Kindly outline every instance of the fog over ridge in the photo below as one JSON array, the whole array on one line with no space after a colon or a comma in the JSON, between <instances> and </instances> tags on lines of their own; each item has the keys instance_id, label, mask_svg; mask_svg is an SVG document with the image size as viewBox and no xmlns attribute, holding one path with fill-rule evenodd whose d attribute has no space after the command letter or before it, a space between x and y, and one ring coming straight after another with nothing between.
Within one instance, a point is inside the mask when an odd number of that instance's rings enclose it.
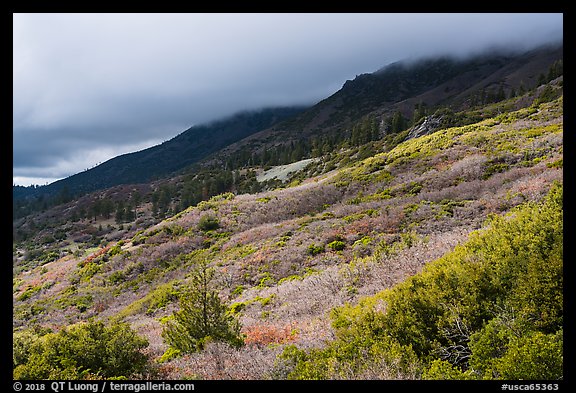
<instances>
[{"instance_id":1,"label":"fog over ridge","mask_svg":"<svg viewBox=\"0 0 576 393\"><path fill-rule=\"evenodd\" d=\"M13 14L13 179L16 184L44 184L76 173L120 154L142 149L171 138L194 124L206 123L240 111L275 106L310 105L336 92L346 81L362 73L374 72L388 64L406 59L412 60L439 55L467 56L491 48L510 48L521 51L562 39L563 14L523 14Z\"/></svg>"}]
</instances>

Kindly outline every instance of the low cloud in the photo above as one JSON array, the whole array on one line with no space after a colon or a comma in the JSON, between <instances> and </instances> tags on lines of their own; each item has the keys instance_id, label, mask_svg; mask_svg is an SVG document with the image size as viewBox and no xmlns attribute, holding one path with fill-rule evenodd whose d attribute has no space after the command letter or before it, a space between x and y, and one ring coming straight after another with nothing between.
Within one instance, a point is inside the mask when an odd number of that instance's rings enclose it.
<instances>
[{"instance_id":1,"label":"low cloud","mask_svg":"<svg viewBox=\"0 0 576 393\"><path fill-rule=\"evenodd\" d=\"M315 103L338 90L346 80L402 59L449 53L464 55L495 45L524 49L562 38L563 25L562 14L15 14L13 44L13 151L14 179L26 184L26 179L53 179L68 176L119 154L150 146L172 137L191 126L229 115L240 110L271 106Z\"/></svg>"}]
</instances>

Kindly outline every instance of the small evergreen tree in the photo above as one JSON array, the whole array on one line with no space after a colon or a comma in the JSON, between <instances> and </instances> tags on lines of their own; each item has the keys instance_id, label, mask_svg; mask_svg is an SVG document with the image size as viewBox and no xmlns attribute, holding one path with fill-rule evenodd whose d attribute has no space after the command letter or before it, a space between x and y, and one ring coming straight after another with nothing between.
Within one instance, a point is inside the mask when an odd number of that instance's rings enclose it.
<instances>
[{"instance_id":1,"label":"small evergreen tree","mask_svg":"<svg viewBox=\"0 0 576 393\"><path fill-rule=\"evenodd\" d=\"M101 200L101 214L104 218L108 219L113 211L114 211L114 204L112 200L108 198L105 198Z\"/></svg>"},{"instance_id":2,"label":"small evergreen tree","mask_svg":"<svg viewBox=\"0 0 576 393\"><path fill-rule=\"evenodd\" d=\"M412 125L416 124L420 120L427 115L426 106L426 104L421 101L415 105L413 113Z\"/></svg>"},{"instance_id":3,"label":"small evergreen tree","mask_svg":"<svg viewBox=\"0 0 576 393\"><path fill-rule=\"evenodd\" d=\"M92 204L91 209L91 213L95 221L97 218L102 212L102 206L101 201L102 200L98 199Z\"/></svg>"},{"instance_id":4,"label":"small evergreen tree","mask_svg":"<svg viewBox=\"0 0 576 393\"><path fill-rule=\"evenodd\" d=\"M228 306L223 303L214 287L214 269L209 268L206 261L201 261L191 276L191 286L187 292L180 297L180 311L174 313L173 319L169 320L163 331L162 336L171 349L181 353L192 353L202 350L209 341L218 341L225 342L235 347L240 347L244 343L240 333L240 324L230 311Z\"/></svg>"}]
</instances>

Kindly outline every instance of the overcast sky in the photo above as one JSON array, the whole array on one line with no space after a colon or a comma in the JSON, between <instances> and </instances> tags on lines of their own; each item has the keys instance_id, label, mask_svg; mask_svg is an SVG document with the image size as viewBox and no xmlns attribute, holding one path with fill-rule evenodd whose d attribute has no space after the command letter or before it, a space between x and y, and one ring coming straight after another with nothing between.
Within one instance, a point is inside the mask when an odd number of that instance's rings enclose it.
<instances>
[{"instance_id":1,"label":"overcast sky","mask_svg":"<svg viewBox=\"0 0 576 393\"><path fill-rule=\"evenodd\" d=\"M193 125L224 117L241 110L270 106L314 103L336 92L346 80L402 59L450 53L463 55L496 45L506 45L525 49L562 38L563 14L261 14L13 14L13 182L20 185L43 184L77 173L120 154L140 150L171 138Z\"/></svg>"}]
</instances>

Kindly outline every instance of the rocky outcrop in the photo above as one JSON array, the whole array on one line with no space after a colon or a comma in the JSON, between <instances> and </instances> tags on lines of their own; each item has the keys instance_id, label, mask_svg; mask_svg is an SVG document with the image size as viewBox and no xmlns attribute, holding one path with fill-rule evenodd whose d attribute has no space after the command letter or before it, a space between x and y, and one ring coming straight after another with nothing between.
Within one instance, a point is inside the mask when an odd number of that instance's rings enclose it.
<instances>
[{"instance_id":1,"label":"rocky outcrop","mask_svg":"<svg viewBox=\"0 0 576 393\"><path fill-rule=\"evenodd\" d=\"M432 115L424 118L424 120L418 125L413 126L409 131L408 136L407 134L406 140L419 137L425 135L431 134L440 128L442 124L443 116Z\"/></svg>"}]
</instances>

